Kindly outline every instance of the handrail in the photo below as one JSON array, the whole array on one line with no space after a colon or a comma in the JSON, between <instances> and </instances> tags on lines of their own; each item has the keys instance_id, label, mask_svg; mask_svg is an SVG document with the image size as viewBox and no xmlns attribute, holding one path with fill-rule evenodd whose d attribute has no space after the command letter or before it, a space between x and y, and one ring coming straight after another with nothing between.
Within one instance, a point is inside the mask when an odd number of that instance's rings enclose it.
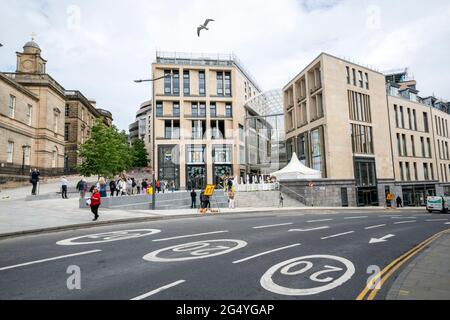
<instances>
[{"instance_id":1,"label":"handrail","mask_svg":"<svg viewBox=\"0 0 450 320\"><path fill-rule=\"evenodd\" d=\"M300 197L301 200L299 201L301 202L306 206L308 206L307 199L303 196L297 193L297 192L290 188L278 182L278 184L284 188L285 188L299 197ZM281 191L281 188L280 189Z\"/></svg>"}]
</instances>

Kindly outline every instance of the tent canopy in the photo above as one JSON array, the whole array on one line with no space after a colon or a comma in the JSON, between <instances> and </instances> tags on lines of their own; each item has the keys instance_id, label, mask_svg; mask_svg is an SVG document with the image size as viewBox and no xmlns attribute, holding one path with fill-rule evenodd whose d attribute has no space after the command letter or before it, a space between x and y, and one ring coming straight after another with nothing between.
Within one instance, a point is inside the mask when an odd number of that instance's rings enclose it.
<instances>
[{"instance_id":1,"label":"tent canopy","mask_svg":"<svg viewBox=\"0 0 450 320\"><path fill-rule=\"evenodd\" d=\"M284 168L271 174L276 177L278 181L287 180L302 180L317 179L321 179L322 175L320 171L309 168L304 165L299 161L297 156L295 152L294 152L291 160L289 164Z\"/></svg>"}]
</instances>

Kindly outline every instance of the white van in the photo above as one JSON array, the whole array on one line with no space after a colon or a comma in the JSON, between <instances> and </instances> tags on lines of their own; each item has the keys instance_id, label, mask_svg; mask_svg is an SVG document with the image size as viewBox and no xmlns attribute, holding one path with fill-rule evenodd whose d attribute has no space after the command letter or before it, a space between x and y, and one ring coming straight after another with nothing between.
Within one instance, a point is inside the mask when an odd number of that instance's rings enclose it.
<instances>
[{"instance_id":1,"label":"white van","mask_svg":"<svg viewBox=\"0 0 450 320\"><path fill-rule=\"evenodd\" d=\"M428 196L427 199L426 208L429 213L431 213L434 211L438 211L442 213L448 213L450 202L450 197L444 196L445 197L435 196Z\"/></svg>"}]
</instances>

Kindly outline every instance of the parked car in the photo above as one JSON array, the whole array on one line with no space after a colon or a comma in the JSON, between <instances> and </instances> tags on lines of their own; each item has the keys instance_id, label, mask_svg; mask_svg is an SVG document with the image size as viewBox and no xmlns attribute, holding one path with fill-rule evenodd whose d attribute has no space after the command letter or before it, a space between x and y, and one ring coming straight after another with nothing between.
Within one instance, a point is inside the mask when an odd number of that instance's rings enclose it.
<instances>
[{"instance_id":1,"label":"parked car","mask_svg":"<svg viewBox=\"0 0 450 320\"><path fill-rule=\"evenodd\" d=\"M445 197L439 196L428 196L427 199L426 208L429 213L431 213L434 211L438 211L442 213L448 213L450 202L450 197L444 196Z\"/></svg>"}]
</instances>

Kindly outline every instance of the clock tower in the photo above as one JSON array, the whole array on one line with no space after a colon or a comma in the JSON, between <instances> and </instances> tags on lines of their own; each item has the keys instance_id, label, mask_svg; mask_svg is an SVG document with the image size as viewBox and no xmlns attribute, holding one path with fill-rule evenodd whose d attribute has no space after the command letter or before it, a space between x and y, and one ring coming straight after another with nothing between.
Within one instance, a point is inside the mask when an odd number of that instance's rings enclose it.
<instances>
[{"instance_id":1,"label":"clock tower","mask_svg":"<svg viewBox=\"0 0 450 320\"><path fill-rule=\"evenodd\" d=\"M23 52L16 52L17 56L17 67L16 73L46 74L46 63L48 62L41 57L41 50L38 44L34 40L34 36L32 40L26 43L23 48Z\"/></svg>"}]
</instances>

